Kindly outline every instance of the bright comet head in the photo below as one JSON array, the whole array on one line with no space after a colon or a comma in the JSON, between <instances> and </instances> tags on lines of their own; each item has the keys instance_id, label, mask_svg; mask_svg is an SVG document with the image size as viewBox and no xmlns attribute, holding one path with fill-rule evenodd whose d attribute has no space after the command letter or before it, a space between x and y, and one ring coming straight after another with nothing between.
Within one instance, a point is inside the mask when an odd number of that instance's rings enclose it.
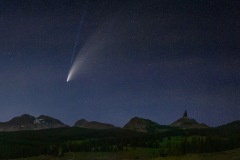
<instances>
[{"instance_id":1,"label":"bright comet head","mask_svg":"<svg viewBox=\"0 0 240 160\"><path fill-rule=\"evenodd\" d=\"M69 74L66 81L69 82L70 78L69 80L70 77Z\"/></svg>"}]
</instances>

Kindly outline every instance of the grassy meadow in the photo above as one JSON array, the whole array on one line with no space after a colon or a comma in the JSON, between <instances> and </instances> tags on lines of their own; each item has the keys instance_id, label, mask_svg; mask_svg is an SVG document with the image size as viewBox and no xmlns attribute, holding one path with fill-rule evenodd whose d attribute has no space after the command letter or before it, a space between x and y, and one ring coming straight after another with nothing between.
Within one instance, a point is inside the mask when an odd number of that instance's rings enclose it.
<instances>
[{"instance_id":1,"label":"grassy meadow","mask_svg":"<svg viewBox=\"0 0 240 160\"><path fill-rule=\"evenodd\" d=\"M81 152L67 153L62 157L42 156L17 159L15 160L240 160L240 148L232 150L221 152L212 153L196 154L189 154L178 156L157 157L156 156L157 149L140 148L136 148L138 149L129 149L128 151L108 152Z\"/></svg>"}]
</instances>

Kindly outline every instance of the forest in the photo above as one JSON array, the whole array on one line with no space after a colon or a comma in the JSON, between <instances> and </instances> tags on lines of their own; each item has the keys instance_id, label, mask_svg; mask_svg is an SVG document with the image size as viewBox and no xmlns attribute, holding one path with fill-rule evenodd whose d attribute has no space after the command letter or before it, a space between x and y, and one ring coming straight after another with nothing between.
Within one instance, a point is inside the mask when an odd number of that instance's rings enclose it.
<instances>
[{"instance_id":1,"label":"forest","mask_svg":"<svg viewBox=\"0 0 240 160\"><path fill-rule=\"evenodd\" d=\"M41 155L64 156L64 153L71 152L116 152L140 147L143 148L155 148L157 151L156 156L182 155L192 153L208 153L228 150L240 147L240 129L220 129L216 128L183 130L174 128L164 132L154 133L143 133L119 128L115 129L106 129L100 130L69 127L70 128L61 128L41 130L8 132L0 132L0 159L29 157Z\"/></svg>"}]
</instances>

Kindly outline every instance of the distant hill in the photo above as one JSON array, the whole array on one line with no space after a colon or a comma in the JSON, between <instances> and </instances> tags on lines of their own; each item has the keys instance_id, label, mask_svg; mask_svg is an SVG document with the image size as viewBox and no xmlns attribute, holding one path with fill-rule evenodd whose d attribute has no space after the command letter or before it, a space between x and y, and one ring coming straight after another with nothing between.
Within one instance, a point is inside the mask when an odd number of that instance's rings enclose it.
<instances>
[{"instance_id":1,"label":"distant hill","mask_svg":"<svg viewBox=\"0 0 240 160\"><path fill-rule=\"evenodd\" d=\"M240 120L236 120L238 121L234 121L230 123L223 125L217 127L217 128L224 129L240 129Z\"/></svg>"},{"instance_id":2,"label":"distant hill","mask_svg":"<svg viewBox=\"0 0 240 160\"><path fill-rule=\"evenodd\" d=\"M110 124L104 123L93 121L90 122L84 119L81 119L79 120L75 123L73 127L78 127L92 129L107 129L116 128L114 125Z\"/></svg>"},{"instance_id":3,"label":"distant hill","mask_svg":"<svg viewBox=\"0 0 240 160\"><path fill-rule=\"evenodd\" d=\"M16 117L6 122L1 122L0 125L0 131L11 131L28 130L35 130L53 128L66 127L68 126L58 120L48 116L42 115L36 118L32 116L27 114L23 114L23 115Z\"/></svg>"},{"instance_id":4,"label":"distant hill","mask_svg":"<svg viewBox=\"0 0 240 160\"><path fill-rule=\"evenodd\" d=\"M135 117L131 119L123 128L124 129L128 129L137 131L142 132L158 132L166 130L170 128L171 127L167 126L161 125L148 119L141 118L137 117Z\"/></svg>"},{"instance_id":5,"label":"distant hill","mask_svg":"<svg viewBox=\"0 0 240 160\"><path fill-rule=\"evenodd\" d=\"M191 129L200 128L198 129L203 128L208 128L208 126L202 123L197 122L195 119L189 118L188 117L187 112L186 110L182 118L179 119L171 124L170 125L170 126L175 127L177 127L183 129Z\"/></svg>"}]
</instances>

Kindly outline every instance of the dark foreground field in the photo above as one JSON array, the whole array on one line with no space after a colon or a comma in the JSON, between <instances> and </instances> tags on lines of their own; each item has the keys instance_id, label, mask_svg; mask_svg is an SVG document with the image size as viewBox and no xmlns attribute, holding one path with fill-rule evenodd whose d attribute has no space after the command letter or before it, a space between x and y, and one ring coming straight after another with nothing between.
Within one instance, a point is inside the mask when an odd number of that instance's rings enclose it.
<instances>
[{"instance_id":1,"label":"dark foreground field","mask_svg":"<svg viewBox=\"0 0 240 160\"><path fill-rule=\"evenodd\" d=\"M81 152L67 153L62 157L42 156L18 159L19 160L240 160L240 148L232 150L221 152L212 153L198 154L188 154L180 156L157 157L155 157L155 154L156 150L154 149L138 148L136 149L129 149L128 151L108 152Z\"/></svg>"},{"instance_id":2,"label":"dark foreground field","mask_svg":"<svg viewBox=\"0 0 240 160\"><path fill-rule=\"evenodd\" d=\"M183 130L174 128L170 128L162 132L154 132L144 133L128 130L118 128L114 129L99 130L78 128L60 128L58 129L53 129L30 131L6 132L0 132L0 159L31 159L41 160L53 159L72 160L76 159L91 160L97 159L106 160L117 160L138 159L143 160L147 159L158 160L164 159L166 160L171 159L190 160L200 159L209 160L213 159L236 160L240 160L240 129L221 129L215 128L203 129Z\"/></svg>"}]
</instances>

